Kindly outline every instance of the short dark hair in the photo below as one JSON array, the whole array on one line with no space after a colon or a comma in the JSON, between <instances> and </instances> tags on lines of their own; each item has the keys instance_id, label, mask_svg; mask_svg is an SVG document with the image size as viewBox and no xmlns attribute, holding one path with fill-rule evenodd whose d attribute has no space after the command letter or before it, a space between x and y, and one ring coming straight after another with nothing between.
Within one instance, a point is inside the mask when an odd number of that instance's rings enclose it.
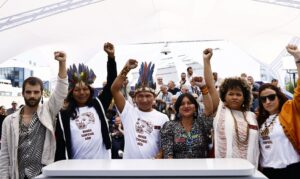
<instances>
[{"instance_id":1,"label":"short dark hair","mask_svg":"<svg viewBox=\"0 0 300 179\"><path fill-rule=\"evenodd\" d=\"M174 107L176 111L175 120L180 120L179 117L179 109L184 98L185 97L187 97L195 106L196 112L195 110L196 114L195 116L198 116L198 110L199 106L198 103L194 97L189 93L184 93L180 95L177 99L175 103Z\"/></svg>"},{"instance_id":2,"label":"short dark hair","mask_svg":"<svg viewBox=\"0 0 300 179\"><path fill-rule=\"evenodd\" d=\"M251 89L246 80L241 78L242 77L232 77L230 78L226 78L220 86L219 88L220 98L223 102L225 102L225 98L228 91L232 89L240 88L243 94L244 100L244 101L241 107L242 111L246 111L250 109L250 107L252 100L252 96Z\"/></svg>"},{"instance_id":3,"label":"short dark hair","mask_svg":"<svg viewBox=\"0 0 300 179\"><path fill-rule=\"evenodd\" d=\"M36 77L31 77L27 78L23 83L22 88L22 95L25 91L25 86L28 84L33 86L35 85L39 85L42 93L43 91L43 84L42 80Z\"/></svg>"},{"instance_id":4,"label":"short dark hair","mask_svg":"<svg viewBox=\"0 0 300 179\"><path fill-rule=\"evenodd\" d=\"M187 69L188 72L189 69L193 69L192 68L190 65Z\"/></svg>"},{"instance_id":5,"label":"short dark hair","mask_svg":"<svg viewBox=\"0 0 300 179\"><path fill-rule=\"evenodd\" d=\"M278 80L274 78L270 81L273 82L277 82Z\"/></svg>"}]
</instances>

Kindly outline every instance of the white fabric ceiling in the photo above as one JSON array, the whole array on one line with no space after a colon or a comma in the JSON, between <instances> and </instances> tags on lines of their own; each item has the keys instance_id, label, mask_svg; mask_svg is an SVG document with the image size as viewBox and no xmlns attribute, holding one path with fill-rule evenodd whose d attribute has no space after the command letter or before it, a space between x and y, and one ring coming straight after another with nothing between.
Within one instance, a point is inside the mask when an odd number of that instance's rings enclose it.
<instances>
[{"instance_id":1,"label":"white fabric ceiling","mask_svg":"<svg viewBox=\"0 0 300 179\"><path fill-rule=\"evenodd\" d=\"M124 45L138 43L172 41L214 40L219 39L229 41L238 46L244 51L255 58L268 63L272 61L282 50L287 43L294 37L300 37L300 9L282 6L250 0L129 0L104 0L90 5L60 13L6 30L0 31L0 62L7 60L27 51L40 47L51 47L55 49L68 49L73 59L90 59L100 50L103 43L107 41L111 41L118 45ZM16 0L0 0L0 29L3 24L3 18L26 11L59 2L59 0L28 0L24 1Z\"/></svg>"}]
</instances>

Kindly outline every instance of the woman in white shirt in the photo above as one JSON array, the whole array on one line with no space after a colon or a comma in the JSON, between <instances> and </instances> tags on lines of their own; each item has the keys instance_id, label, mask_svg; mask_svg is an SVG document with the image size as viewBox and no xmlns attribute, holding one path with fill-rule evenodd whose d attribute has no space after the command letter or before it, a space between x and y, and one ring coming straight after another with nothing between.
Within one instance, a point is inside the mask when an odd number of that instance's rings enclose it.
<instances>
[{"instance_id":1,"label":"woman in white shirt","mask_svg":"<svg viewBox=\"0 0 300 179\"><path fill-rule=\"evenodd\" d=\"M258 121L260 129L260 137L259 139L261 156L260 159L260 165L262 168L262 172L270 179L279 178L300 179L300 173L299 171L300 167L300 79L298 79L298 84L295 90L294 97L292 100L288 100L286 96L282 93L278 87L268 83L261 86L259 90L259 108ZM300 76L300 52L296 46L292 45L288 45L287 50L295 59L296 67L297 65L298 76Z\"/></svg>"}]
</instances>

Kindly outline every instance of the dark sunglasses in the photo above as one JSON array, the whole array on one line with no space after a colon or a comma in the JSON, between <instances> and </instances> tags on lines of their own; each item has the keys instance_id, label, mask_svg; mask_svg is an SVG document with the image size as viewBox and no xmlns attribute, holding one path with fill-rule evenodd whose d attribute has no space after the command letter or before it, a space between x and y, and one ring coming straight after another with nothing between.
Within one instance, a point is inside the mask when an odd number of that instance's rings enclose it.
<instances>
[{"instance_id":1,"label":"dark sunglasses","mask_svg":"<svg viewBox=\"0 0 300 179\"><path fill-rule=\"evenodd\" d=\"M265 103L268 98L270 102L271 101L274 101L277 95L275 94L271 94L267 96L260 96L260 99L262 103Z\"/></svg>"}]
</instances>

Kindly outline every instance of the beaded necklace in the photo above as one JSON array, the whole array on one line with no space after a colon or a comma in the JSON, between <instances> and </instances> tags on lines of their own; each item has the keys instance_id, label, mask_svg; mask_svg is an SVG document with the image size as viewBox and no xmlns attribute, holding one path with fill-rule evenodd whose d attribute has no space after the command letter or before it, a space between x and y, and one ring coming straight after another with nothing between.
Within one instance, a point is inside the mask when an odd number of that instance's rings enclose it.
<instances>
[{"instance_id":1,"label":"beaded necklace","mask_svg":"<svg viewBox=\"0 0 300 179\"><path fill-rule=\"evenodd\" d=\"M247 144L249 136L249 124L247 120L244 112L241 114L243 114L243 118L244 120L247 124L247 132L245 140L242 140L239 134L238 128L237 121L234 115L233 114L232 110L230 110L232 116L234 120L235 128L236 136L239 143L240 144Z\"/></svg>"},{"instance_id":2,"label":"beaded necklace","mask_svg":"<svg viewBox=\"0 0 300 179\"><path fill-rule=\"evenodd\" d=\"M278 115L277 113L273 118L269 124L270 125L265 124L268 122L265 121L264 125L265 127L263 131L262 129L260 133L262 137L264 137L268 136L270 131L269 128L274 124L275 120Z\"/></svg>"}]
</instances>

